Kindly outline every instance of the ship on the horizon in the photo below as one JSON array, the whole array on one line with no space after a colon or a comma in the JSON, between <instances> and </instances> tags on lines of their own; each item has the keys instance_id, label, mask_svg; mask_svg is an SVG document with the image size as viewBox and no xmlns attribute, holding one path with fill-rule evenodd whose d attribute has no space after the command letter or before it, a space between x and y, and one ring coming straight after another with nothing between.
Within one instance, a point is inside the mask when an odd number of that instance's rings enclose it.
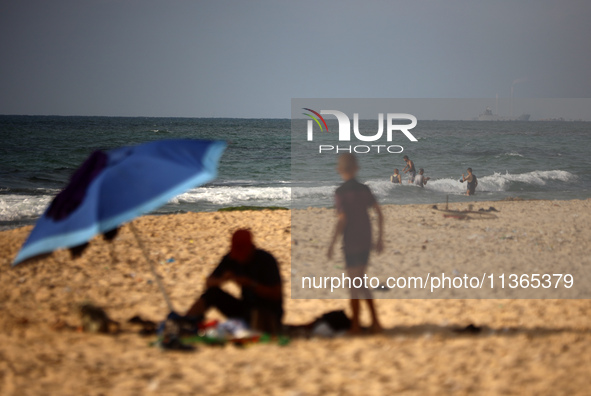
<instances>
[{"instance_id":1,"label":"ship on the horizon","mask_svg":"<svg viewBox=\"0 0 591 396\"><path fill-rule=\"evenodd\" d=\"M502 117L497 114L493 114L492 110L488 106L483 113L478 116L473 120L480 121L529 121L530 115L528 114L523 114L517 117Z\"/></svg>"}]
</instances>

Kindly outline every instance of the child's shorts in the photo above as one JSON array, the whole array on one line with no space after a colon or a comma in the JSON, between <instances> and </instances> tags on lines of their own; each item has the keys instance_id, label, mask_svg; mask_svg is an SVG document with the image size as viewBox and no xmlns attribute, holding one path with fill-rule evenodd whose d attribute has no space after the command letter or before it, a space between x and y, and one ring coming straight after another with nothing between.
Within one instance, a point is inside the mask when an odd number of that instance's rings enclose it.
<instances>
[{"instance_id":1,"label":"child's shorts","mask_svg":"<svg viewBox=\"0 0 591 396\"><path fill-rule=\"evenodd\" d=\"M360 266L367 265L369 257L370 250L354 253L345 253L345 260L347 268L359 267Z\"/></svg>"}]
</instances>

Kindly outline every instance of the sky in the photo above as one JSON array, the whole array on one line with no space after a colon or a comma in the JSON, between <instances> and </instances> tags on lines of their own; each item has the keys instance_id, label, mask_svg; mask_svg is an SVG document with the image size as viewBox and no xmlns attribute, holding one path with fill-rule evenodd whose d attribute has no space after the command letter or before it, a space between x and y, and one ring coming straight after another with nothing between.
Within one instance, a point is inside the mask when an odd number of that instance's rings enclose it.
<instances>
[{"instance_id":1,"label":"sky","mask_svg":"<svg viewBox=\"0 0 591 396\"><path fill-rule=\"evenodd\" d=\"M591 0L501 0L301 1L75 0L0 0L0 114L205 117L290 118L291 98L480 98L509 97L513 86L515 98L591 98Z\"/></svg>"}]
</instances>

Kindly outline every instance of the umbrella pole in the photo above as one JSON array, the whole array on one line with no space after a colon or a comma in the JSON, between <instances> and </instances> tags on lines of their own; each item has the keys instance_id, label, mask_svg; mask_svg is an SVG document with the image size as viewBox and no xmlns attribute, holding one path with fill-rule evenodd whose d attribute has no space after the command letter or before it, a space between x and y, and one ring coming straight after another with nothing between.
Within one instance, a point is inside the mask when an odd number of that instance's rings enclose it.
<instances>
[{"instance_id":1,"label":"umbrella pole","mask_svg":"<svg viewBox=\"0 0 591 396\"><path fill-rule=\"evenodd\" d=\"M175 311L174 310L170 300L162 283L160 278L155 269L153 262L149 257L145 248L141 240L138 235L137 230L133 222L129 223L130 228L136 239L140 248L147 262L149 263L151 271L163 296L168 307L171 312Z\"/></svg>"}]
</instances>

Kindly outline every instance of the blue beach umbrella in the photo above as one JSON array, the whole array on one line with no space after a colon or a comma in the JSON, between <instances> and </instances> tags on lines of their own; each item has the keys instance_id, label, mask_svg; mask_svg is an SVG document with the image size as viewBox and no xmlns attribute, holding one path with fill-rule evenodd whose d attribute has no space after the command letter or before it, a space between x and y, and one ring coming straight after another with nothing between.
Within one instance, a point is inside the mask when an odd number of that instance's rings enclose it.
<instances>
[{"instance_id":1,"label":"blue beach umbrella","mask_svg":"<svg viewBox=\"0 0 591 396\"><path fill-rule=\"evenodd\" d=\"M167 203L171 198L192 188L209 182L216 177L218 162L226 146L225 142L217 141L186 139L156 141L130 147L123 147L105 152L95 151L74 174L68 186L56 196L43 215L38 221L13 262L13 266L32 257L51 252L59 248L70 248L84 244L97 234L106 233L115 230L118 226Z\"/></svg>"}]
</instances>

